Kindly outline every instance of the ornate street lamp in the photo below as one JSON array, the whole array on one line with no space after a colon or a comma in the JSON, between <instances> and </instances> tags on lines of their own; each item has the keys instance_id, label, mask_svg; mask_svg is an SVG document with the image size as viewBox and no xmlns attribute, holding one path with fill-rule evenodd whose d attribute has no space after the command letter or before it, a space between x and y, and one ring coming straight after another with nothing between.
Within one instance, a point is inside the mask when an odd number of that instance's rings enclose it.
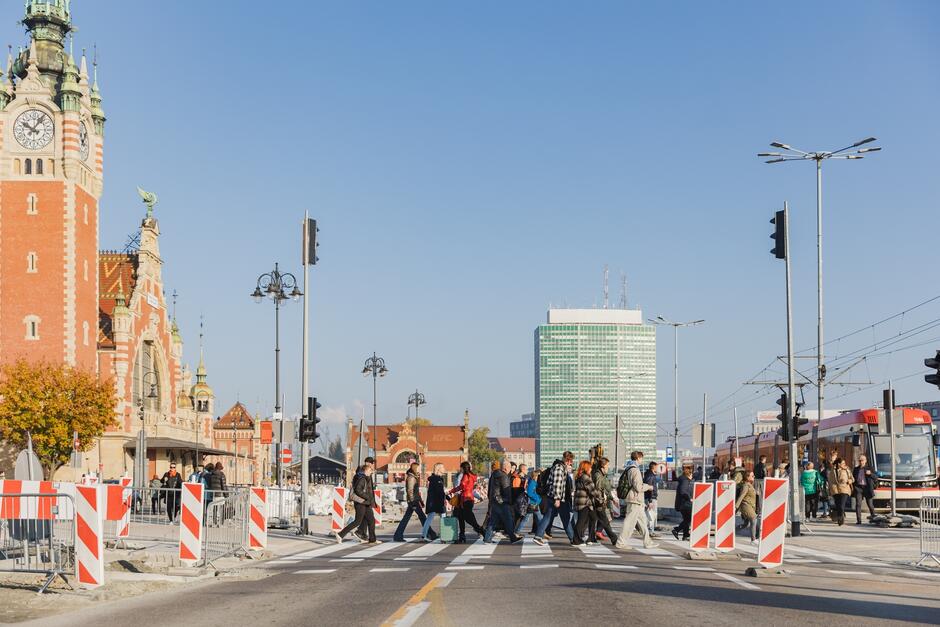
<instances>
[{"instance_id":1,"label":"ornate street lamp","mask_svg":"<svg viewBox=\"0 0 940 627\"><path fill-rule=\"evenodd\" d=\"M373 457L377 457L377 378L386 376L388 372L384 359L377 356L374 351L373 356L366 359L361 373L366 376L371 374L373 379L373 431L372 435L373 443Z\"/></svg>"}]
</instances>

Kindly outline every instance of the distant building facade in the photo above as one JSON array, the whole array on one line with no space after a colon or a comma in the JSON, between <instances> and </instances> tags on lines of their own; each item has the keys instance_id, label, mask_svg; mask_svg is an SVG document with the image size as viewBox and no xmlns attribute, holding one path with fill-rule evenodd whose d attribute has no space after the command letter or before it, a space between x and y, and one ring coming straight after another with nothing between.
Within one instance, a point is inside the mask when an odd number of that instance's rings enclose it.
<instances>
[{"instance_id":1,"label":"distant building facade","mask_svg":"<svg viewBox=\"0 0 940 627\"><path fill-rule=\"evenodd\" d=\"M752 433L749 435L757 435L774 431L780 428L781 424L777 417L781 412L778 410L763 410L757 412L754 423L752 425ZM818 410L814 409L803 409L801 415L809 420L811 424L818 421ZM844 413L850 410L842 409L834 409L830 410L824 410L823 414L824 418L830 418ZM743 438L745 434L739 434Z\"/></svg>"},{"instance_id":2,"label":"distant building facade","mask_svg":"<svg viewBox=\"0 0 940 627\"><path fill-rule=\"evenodd\" d=\"M489 437L490 448L499 453L502 457L518 464L524 464L531 468L535 467L536 461L536 443L535 438L515 437Z\"/></svg>"},{"instance_id":3,"label":"distant building facade","mask_svg":"<svg viewBox=\"0 0 940 627\"><path fill-rule=\"evenodd\" d=\"M266 482L271 446L261 444L260 420L253 418L247 408L241 402L236 402L229 410L212 425L212 440L214 448L225 452L222 456L210 457L208 461L221 462L226 475L227 483L234 485L259 485Z\"/></svg>"},{"instance_id":4,"label":"distant building facade","mask_svg":"<svg viewBox=\"0 0 940 627\"><path fill-rule=\"evenodd\" d=\"M936 424L940 424L940 401L929 401L925 402L922 402L903 405L903 407L907 407L919 409L926 411L930 414L932 421Z\"/></svg>"},{"instance_id":5,"label":"distant building facade","mask_svg":"<svg viewBox=\"0 0 940 627\"><path fill-rule=\"evenodd\" d=\"M572 450L578 458L587 456L590 447L600 443L608 452L619 451L619 460L613 460L618 467L631 450L643 450L648 458L656 453L656 336L654 326L643 323L642 311L622 309L550 309L546 322L535 329L535 399L537 430L537 460L540 467L549 464L565 450ZM615 447L615 434L618 415L620 443Z\"/></svg>"},{"instance_id":6,"label":"distant building facade","mask_svg":"<svg viewBox=\"0 0 940 627\"><path fill-rule=\"evenodd\" d=\"M514 438L537 438L538 432L536 418L536 413L532 413L522 414L521 420L509 422L510 436Z\"/></svg>"}]
</instances>

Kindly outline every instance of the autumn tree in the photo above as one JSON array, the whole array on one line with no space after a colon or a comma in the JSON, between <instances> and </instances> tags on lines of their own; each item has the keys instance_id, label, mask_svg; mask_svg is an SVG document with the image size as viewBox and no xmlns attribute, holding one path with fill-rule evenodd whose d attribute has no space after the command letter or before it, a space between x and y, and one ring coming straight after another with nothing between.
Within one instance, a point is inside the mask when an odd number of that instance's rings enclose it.
<instances>
[{"instance_id":1,"label":"autumn tree","mask_svg":"<svg viewBox=\"0 0 940 627\"><path fill-rule=\"evenodd\" d=\"M491 447L488 439L489 427L479 427L472 430L469 439L469 460L472 465L475 472L486 474L489 472L490 464L498 459L500 454Z\"/></svg>"},{"instance_id":2,"label":"autumn tree","mask_svg":"<svg viewBox=\"0 0 940 627\"><path fill-rule=\"evenodd\" d=\"M32 439L32 446L43 467L45 478L51 479L56 470L68 462L73 450L73 432L77 434L80 452L89 450L107 428L115 424L114 410L116 402L114 386L111 380L100 382L94 373L64 365L55 365L45 362L31 362L21 359L0 368L0 438L20 449L27 448L27 431Z\"/></svg>"}]
</instances>

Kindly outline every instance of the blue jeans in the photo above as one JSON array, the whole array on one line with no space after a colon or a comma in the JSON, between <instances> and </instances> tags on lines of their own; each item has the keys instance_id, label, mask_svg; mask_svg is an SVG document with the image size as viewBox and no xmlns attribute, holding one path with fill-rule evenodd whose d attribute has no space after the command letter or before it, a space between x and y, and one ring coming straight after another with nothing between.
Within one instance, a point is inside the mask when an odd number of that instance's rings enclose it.
<instances>
[{"instance_id":1,"label":"blue jeans","mask_svg":"<svg viewBox=\"0 0 940 627\"><path fill-rule=\"evenodd\" d=\"M536 527L540 524L543 517L537 506L534 511L531 510L526 512L525 514L520 520L515 530L516 535L523 533L523 528L527 526L529 520L534 516Z\"/></svg>"},{"instance_id":2,"label":"blue jeans","mask_svg":"<svg viewBox=\"0 0 940 627\"><path fill-rule=\"evenodd\" d=\"M404 541L404 533L413 513L417 514L419 521L423 526L426 521L426 517L419 501L408 505L404 514L394 534L394 540L399 541Z\"/></svg>"},{"instance_id":3,"label":"blue jeans","mask_svg":"<svg viewBox=\"0 0 940 627\"><path fill-rule=\"evenodd\" d=\"M423 538L430 539L429 533L433 533L431 526L434 518L441 515L437 512L428 512L427 517L424 523L421 534Z\"/></svg>"},{"instance_id":4,"label":"blue jeans","mask_svg":"<svg viewBox=\"0 0 940 627\"><path fill-rule=\"evenodd\" d=\"M542 538L557 514L561 519L562 525L570 541L574 536L572 524L570 515L571 511L570 505L566 502L562 502L559 508L555 508L554 501L549 501L546 512L536 530L536 537Z\"/></svg>"},{"instance_id":5,"label":"blue jeans","mask_svg":"<svg viewBox=\"0 0 940 627\"><path fill-rule=\"evenodd\" d=\"M509 531L513 529L512 520L512 516L510 507L507 503L500 504L492 503L489 522L484 532L484 542L490 542L494 533L494 526L497 520L501 523L511 541L515 539L515 534Z\"/></svg>"}]
</instances>

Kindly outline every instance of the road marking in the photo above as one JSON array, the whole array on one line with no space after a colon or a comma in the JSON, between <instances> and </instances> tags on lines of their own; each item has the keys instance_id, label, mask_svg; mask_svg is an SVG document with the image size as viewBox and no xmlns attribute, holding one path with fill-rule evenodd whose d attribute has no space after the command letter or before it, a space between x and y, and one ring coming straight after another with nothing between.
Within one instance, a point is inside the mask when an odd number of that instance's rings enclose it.
<instances>
[{"instance_id":1,"label":"road marking","mask_svg":"<svg viewBox=\"0 0 940 627\"><path fill-rule=\"evenodd\" d=\"M630 565L614 564L595 564L596 568L600 569L609 570L630 570L637 569L637 566Z\"/></svg>"},{"instance_id":2,"label":"road marking","mask_svg":"<svg viewBox=\"0 0 940 627\"><path fill-rule=\"evenodd\" d=\"M674 555L651 555L650 557L653 559L658 559L662 560L669 559L678 559L678 557Z\"/></svg>"},{"instance_id":3,"label":"road marking","mask_svg":"<svg viewBox=\"0 0 940 627\"><path fill-rule=\"evenodd\" d=\"M871 573L863 571L838 570L831 570L827 569L827 573L828 572L832 574L851 575L870 575Z\"/></svg>"},{"instance_id":4,"label":"road marking","mask_svg":"<svg viewBox=\"0 0 940 627\"><path fill-rule=\"evenodd\" d=\"M715 573L720 577L727 580L732 582L746 589L753 590L761 590L758 586L752 584L738 579L728 574L724 573Z\"/></svg>"},{"instance_id":5,"label":"road marking","mask_svg":"<svg viewBox=\"0 0 940 627\"><path fill-rule=\"evenodd\" d=\"M300 560L276 560L272 561L265 562L265 565L283 565L287 564L294 565L298 564Z\"/></svg>"},{"instance_id":6,"label":"road marking","mask_svg":"<svg viewBox=\"0 0 940 627\"><path fill-rule=\"evenodd\" d=\"M299 570L294 572L294 574L327 574L335 572L336 569L312 569L310 570Z\"/></svg>"},{"instance_id":7,"label":"road marking","mask_svg":"<svg viewBox=\"0 0 940 627\"><path fill-rule=\"evenodd\" d=\"M400 557L393 558L396 560L415 561L424 561L428 559L425 557L414 557L402 556Z\"/></svg>"},{"instance_id":8,"label":"road marking","mask_svg":"<svg viewBox=\"0 0 940 627\"><path fill-rule=\"evenodd\" d=\"M400 572L406 572L411 569L407 567L386 567L384 568L372 568L369 572L379 573Z\"/></svg>"},{"instance_id":9,"label":"road marking","mask_svg":"<svg viewBox=\"0 0 940 627\"><path fill-rule=\"evenodd\" d=\"M714 572L714 569L710 567L683 566L682 566L673 566L674 569L680 570L691 571L710 572Z\"/></svg>"},{"instance_id":10,"label":"road marking","mask_svg":"<svg viewBox=\"0 0 940 627\"><path fill-rule=\"evenodd\" d=\"M550 546L546 543L542 545L535 543L533 537L526 537L523 542L521 554L521 558L529 558L552 557L553 555Z\"/></svg>"},{"instance_id":11,"label":"road marking","mask_svg":"<svg viewBox=\"0 0 940 627\"><path fill-rule=\"evenodd\" d=\"M466 570L480 570L484 569L484 565L452 565L445 567L445 570L453 571Z\"/></svg>"},{"instance_id":12,"label":"road marking","mask_svg":"<svg viewBox=\"0 0 940 627\"><path fill-rule=\"evenodd\" d=\"M430 557L444 550L450 546L449 544L439 543L440 544L428 543L415 549L396 559L425 558Z\"/></svg>"},{"instance_id":13,"label":"road marking","mask_svg":"<svg viewBox=\"0 0 940 627\"><path fill-rule=\"evenodd\" d=\"M867 565L868 563L856 557L846 556L817 550L794 546L789 546L787 550L800 554L814 557L820 557L829 559L833 561L859 565Z\"/></svg>"},{"instance_id":14,"label":"road marking","mask_svg":"<svg viewBox=\"0 0 940 627\"><path fill-rule=\"evenodd\" d=\"M335 558L328 561L333 562L345 563L350 562L360 562L364 561L364 558Z\"/></svg>"},{"instance_id":15,"label":"road marking","mask_svg":"<svg viewBox=\"0 0 940 627\"><path fill-rule=\"evenodd\" d=\"M584 544L574 545L586 556L597 558L620 558L621 556L616 554L610 549L604 545L598 544L591 546Z\"/></svg>"},{"instance_id":16,"label":"road marking","mask_svg":"<svg viewBox=\"0 0 940 627\"><path fill-rule=\"evenodd\" d=\"M457 573L442 573L435 576L384 622L380 627L407 627L414 624L430 606L430 602L423 601L433 589L447 587Z\"/></svg>"},{"instance_id":17,"label":"road marking","mask_svg":"<svg viewBox=\"0 0 940 627\"><path fill-rule=\"evenodd\" d=\"M467 564L472 559L487 559L492 555L498 545L498 542L484 543L482 537L466 548L461 554L449 563L453 566Z\"/></svg>"},{"instance_id":18,"label":"road marking","mask_svg":"<svg viewBox=\"0 0 940 627\"><path fill-rule=\"evenodd\" d=\"M534 564L520 565L520 569L530 569L551 568L556 568L560 565L556 563L554 564Z\"/></svg>"},{"instance_id":19,"label":"road marking","mask_svg":"<svg viewBox=\"0 0 940 627\"><path fill-rule=\"evenodd\" d=\"M346 558L369 558L374 557L380 554L400 547L413 540L414 539L409 539L404 542L387 542L367 548L363 550L352 553Z\"/></svg>"},{"instance_id":20,"label":"road marking","mask_svg":"<svg viewBox=\"0 0 940 627\"><path fill-rule=\"evenodd\" d=\"M294 559L307 559L325 555L339 551L354 546L358 546L358 544L344 543L346 544L333 544L308 551L292 555L287 557Z\"/></svg>"}]
</instances>

